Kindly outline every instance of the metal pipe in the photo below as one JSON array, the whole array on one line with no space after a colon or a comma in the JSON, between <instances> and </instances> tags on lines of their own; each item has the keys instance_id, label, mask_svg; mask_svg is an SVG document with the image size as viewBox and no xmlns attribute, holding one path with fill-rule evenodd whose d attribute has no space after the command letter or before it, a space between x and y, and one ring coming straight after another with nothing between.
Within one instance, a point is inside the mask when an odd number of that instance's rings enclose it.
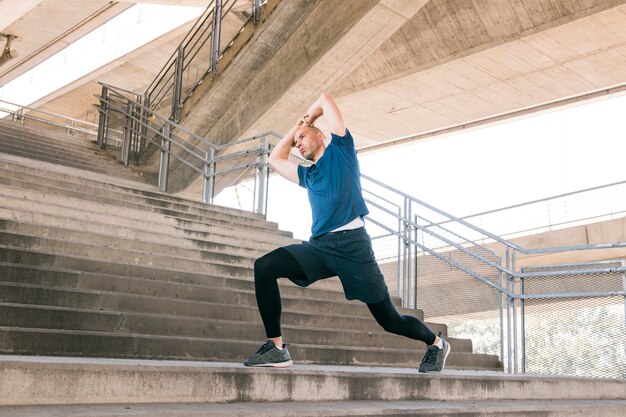
<instances>
[{"instance_id":1,"label":"metal pipe","mask_svg":"<svg viewBox=\"0 0 626 417\"><path fill-rule=\"evenodd\" d=\"M506 275L506 280L507 306L507 372L512 374L512 366L511 362L512 358L511 333L511 311L510 304L511 300L510 281L510 275ZM511 260L510 262L511 255L510 252L511 248L507 247L506 252L506 268L510 269Z\"/></svg>"},{"instance_id":2,"label":"metal pipe","mask_svg":"<svg viewBox=\"0 0 626 417\"><path fill-rule=\"evenodd\" d=\"M210 71L213 76L216 76L218 72L218 64L220 49L221 22L222 18L222 0L215 0L215 11L214 16L212 40L213 40L212 46L211 57L211 67Z\"/></svg>"},{"instance_id":3,"label":"metal pipe","mask_svg":"<svg viewBox=\"0 0 626 417\"><path fill-rule=\"evenodd\" d=\"M124 166L128 166L131 142L131 132L132 128L131 123L132 123L131 106L131 100L128 100L126 104L126 115L124 123L123 131L124 133L120 158L120 160Z\"/></svg>"},{"instance_id":4,"label":"metal pipe","mask_svg":"<svg viewBox=\"0 0 626 417\"><path fill-rule=\"evenodd\" d=\"M398 255L396 264L397 272L397 286L396 295L401 297L401 267L400 262L402 250L402 241L401 234L402 226L401 213L401 209L402 208L398 207L398 231L397 235L398 241L397 245L398 247Z\"/></svg>"},{"instance_id":5,"label":"metal pipe","mask_svg":"<svg viewBox=\"0 0 626 417\"><path fill-rule=\"evenodd\" d=\"M171 120L177 123L179 122L180 112L180 103L182 92L182 81L184 62L184 50L181 44L178 49L178 54L176 64L176 68L175 79L173 87L173 93L171 115Z\"/></svg>"},{"instance_id":6,"label":"metal pipe","mask_svg":"<svg viewBox=\"0 0 626 417\"><path fill-rule=\"evenodd\" d=\"M108 115L108 104L107 100L108 96L108 87L103 85L101 94L102 94L100 102L101 111L99 112L98 135L98 139L97 143L101 149L104 149L106 145L105 127L107 123Z\"/></svg>"},{"instance_id":7,"label":"metal pipe","mask_svg":"<svg viewBox=\"0 0 626 417\"><path fill-rule=\"evenodd\" d=\"M258 190L256 190L255 197L257 201L256 212L265 215L267 188L267 178L269 174L267 166L267 138L263 138L261 141L261 148L257 159L258 165L257 164L258 182Z\"/></svg>"},{"instance_id":8,"label":"metal pipe","mask_svg":"<svg viewBox=\"0 0 626 417\"><path fill-rule=\"evenodd\" d=\"M484 235L508 247L518 250L522 253L526 253L524 248L518 246L497 236L466 222L461 219L432 206L418 199L400 191L368 176L361 174L361 176L374 183L399 195L433 211L452 220Z\"/></svg>"},{"instance_id":9,"label":"metal pipe","mask_svg":"<svg viewBox=\"0 0 626 417\"><path fill-rule=\"evenodd\" d=\"M214 159L215 153L215 149L210 146L206 153L206 160L204 164L203 191L202 201L207 204L212 204L214 195L215 173L215 163Z\"/></svg>"},{"instance_id":10,"label":"metal pipe","mask_svg":"<svg viewBox=\"0 0 626 417\"><path fill-rule=\"evenodd\" d=\"M526 335L525 326L525 301L522 297L520 300L520 331L521 343L520 347L521 353L521 369L522 373L526 373L526 351L525 346L526 340L525 333ZM525 295L525 286L524 277L520 277L520 295Z\"/></svg>"},{"instance_id":11,"label":"metal pipe","mask_svg":"<svg viewBox=\"0 0 626 417\"><path fill-rule=\"evenodd\" d=\"M518 372L518 338L517 315L517 301L514 296L512 300L513 318L513 336L514 372L516 375ZM517 278L512 277L511 283L512 287L512 292L515 296L517 294L516 283ZM513 250L512 257L512 261L511 270L515 271L516 257L516 251Z\"/></svg>"},{"instance_id":12,"label":"metal pipe","mask_svg":"<svg viewBox=\"0 0 626 417\"><path fill-rule=\"evenodd\" d=\"M254 0L253 9L253 21L255 24L260 22L262 15L261 4L261 0Z\"/></svg>"},{"instance_id":13,"label":"metal pipe","mask_svg":"<svg viewBox=\"0 0 626 417\"><path fill-rule=\"evenodd\" d=\"M625 327L626 325L626 272L622 274L623 285L624 293L624 311ZM623 266L626 266L626 261L624 260L621 261L621 262Z\"/></svg>"},{"instance_id":14,"label":"metal pipe","mask_svg":"<svg viewBox=\"0 0 626 417\"><path fill-rule=\"evenodd\" d=\"M166 124L163 128L162 144L160 160L158 183L158 187L161 192L167 192L168 175L170 154L170 125Z\"/></svg>"},{"instance_id":15,"label":"metal pipe","mask_svg":"<svg viewBox=\"0 0 626 417\"><path fill-rule=\"evenodd\" d=\"M502 362L504 363L505 336L504 323L504 299L505 295L500 291L499 301L500 309L500 357ZM499 271L500 281L500 287L504 287L504 277L505 275L503 271ZM502 261L500 257L500 264Z\"/></svg>"}]
</instances>

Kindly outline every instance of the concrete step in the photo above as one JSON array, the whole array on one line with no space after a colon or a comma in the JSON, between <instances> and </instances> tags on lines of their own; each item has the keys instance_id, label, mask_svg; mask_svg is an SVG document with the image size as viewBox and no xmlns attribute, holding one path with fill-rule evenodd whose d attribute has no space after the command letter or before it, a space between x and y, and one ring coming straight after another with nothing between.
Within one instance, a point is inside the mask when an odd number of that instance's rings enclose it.
<instances>
[{"instance_id":1,"label":"concrete step","mask_svg":"<svg viewBox=\"0 0 626 417\"><path fill-rule=\"evenodd\" d=\"M437 374L420 374L414 369L305 365L298 365L285 369L246 368L239 364L174 361L118 360L112 359L24 357L1 356L0 380L11 380L12 384L0 384L0 400L2 405L69 404L206 403L305 401L327 402L334 401L482 401L528 401L551 400L567 401L586 400L606 400L621 401L623 406L626 381L616 380L520 375L509 375L498 372L485 372L446 370Z\"/></svg>"},{"instance_id":2,"label":"concrete step","mask_svg":"<svg viewBox=\"0 0 626 417\"><path fill-rule=\"evenodd\" d=\"M254 291L238 290L229 290L217 288L204 288L193 295L180 293L180 298L163 297L159 294L153 295L130 294L121 292L98 291L81 288L51 287L0 280L0 298L2 302L112 311L178 315L182 316L226 319L230 317L224 315L227 311L233 314L232 319L240 317L245 321L258 318ZM281 299L284 313L296 312L323 315L340 316L371 317L365 305L359 302L334 301L284 294ZM413 315L411 310L399 309L401 313Z\"/></svg>"},{"instance_id":3,"label":"concrete step","mask_svg":"<svg viewBox=\"0 0 626 417\"><path fill-rule=\"evenodd\" d=\"M29 223L24 223L11 220L0 219L0 234L4 233L39 239L39 236L44 236L48 239L69 242L75 242L97 246L114 247L120 250L137 251L160 255L190 259L211 261L217 258L229 264L235 264L242 260L250 265L257 259L267 252L258 249L242 246L227 245L210 242L192 242L183 238L173 238L167 239L160 235L148 236L146 240L137 239L138 236L118 236L103 232L92 232L88 230L76 228L61 228Z\"/></svg>"},{"instance_id":4,"label":"concrete step","mask_svg":"<svg viewBox=\"0 0 626 417\"><path fill-rule=\"evenodd\" d=\"M266 231L271 230L273 233L286 236L291 234L277 229L277 224L259 219L254 219L221 213L207 209L200 212L192 207L185 211L180 211L156 206L132 202L132 197L115 199L93 192L85 193L50 187L35 183L28 183L0 175L0 191L4 196L21 198L32 201L46 201L59 206L70 207L80 207L84 209L91 209L97 212L123 212L128 216L132 215L138 218L141 214L150 213L160 216L164 215L169 217L200 222L237 227L245 227L254 231Z\"/></svg>"},{"instance_id":5,"label":"concrete step","mask_svg":"<svg viewBox=\"0 0 626 417\"><path fill-rule=\"evenodd\" d=\"M95 146L95 136L79 134L75 135L69 135L64 132L49 129L30 125L12 122L5 119L0 119L0 131L13 134L18 136L23 135L28 138L39 139L72 145L81 144L87 146L91 144Z\"/></svg>"},{"instance_id":6,"label":"concrete step","mask_svg":"<svg viewBox=\"0 0 626 417\"><path fill-rule=\"evenodd\" d=\"M202 209L256 219L264 219L263 215L237 209L205 204L199 201L191 200L159 192L153 187L142 187L136 183L116 183L114 178L100 177L96 178L92 175L88 177L77 175L76 172L69 173L57 166L48 164L42 167L24 159L16 160L0 156L0 167L7 172L11 172L13 177L26 175L20 178L33 178L37 181L44 179L51 179L69 189L77 189L84 186L95 192L106 194L112 192L120 194L125 198L140 197L144 201L156 200L155 205L161 205L165 202L171 202Z\"/></svg>"},{"instance_id":7,"label":"concrete step","mask_svg":"<svg viewBox=\"0 0 626 417\"><path fill-rule=\"evenodd\" d=\"M105 159L94 150L84 150L61 144L40 143L31 141L23 141L17 138L7 137L0 132L0 150L6 153L30 155L34 159L48 159L54 161L58 161L64 163L73 163L77 165L105 170L113 169L112 161ZM118 165L117 169L121 169Z\"/></svg>"},{"instance_id":8,"label":"concrete step","mask_svg":"<svg viewBox=\"0 0 626 417\"><path fill-rule=\"evenodd\" d=\"M262 341L266 338L260 318L252 321L218 320L160 314L153 314L100 311L84 309L66 308L6 303L0 303L0 327L49 329L125 334L203 338L216 338L234 341ZM290 344L330 344L340 346L367 347L384 349L389 348L416 349L420 343L407 338L388 334L381 329L372 319L369 330L360 330L332 327L324 328L297 326L284 323L283 328ZM471 340L447 338L455 353L472 353L472 345Z\"/></svg>"},{"instance_id":9,"label":"concrete step","mask_svg":"<svg viewBox=\"0 0 626 417\"><path fill-rule=\"evenodd\" d=\"M375 400L318 402L312 401L213 403L153 403L147 404L127 403L111 405L92 404L86 405L7 406L0 406L0 417L220 417L227 416L250 417L383 417L395 416L412 417L430 416L487 417L503 417L507 416L532 417L623 417L626 413L626 401L622 400L507 400L439 401L425 400L403 401Z\"/></svg>"},{"instance_id":10,"label":"concrete step","mask_svg":"<svg viewBox=\"0 0 626 417\"><path fill-rule=\"evenodd\" d=\"M111 158L111 156L100 150L94 142L82 138L63 135L57 135L53 138L49 138L40 132L26 129L22 131L7 129L5 125L0 125L0 153L18 155L33 160L44 161L94 172L104 173L108 175L136 180L143 180L156 181L156 175L147 173L150 178L140 178L130 169L124 167L117 161Z\"/></svg>"},{"instance_id":11,"label":"concrete step","mask_svg":"<svg viewBox=\"0 0 626 417\"><path fill-rule=\"evenodd\" d=\"M67 175L98 182L109 182L117 185L153 191L157 190L156 181L156 173L139 167L129 165L126 169L107 174L74 168L67 166L24 157L6 153L0 153L0 161L5 162L9 162L32 168L34 170L39 171L43 170L53 175ZM115 159L110 155L105 156L115 162Z\"/></svg>"},{"instance_id":12,"label":"concrete step","mask_svg":"<svg viewBox=\"0 0 626 417\"><path fill-rule=\"evenodd\" d=\"M176 238L184 238L198 243L201 247L205 244L200 242L213 242L243 248L247 247L268 252L279 246L300 242L287 236L282 236L269 229L259 233L251 234L245 228L228 225L216 225L178 219L156 214L137 212L126 210L122 211L105 207L80 207L76 208L50 203L49 198L43 198L49 201L40 201L33 199L26 200L17 196L7 196L4 189L0 189L0 194L3 198L1 207L0 218L60 227L80 227L97 232L104 230L122 237L135 236L170 236Z\"/></svg>"},{"instance_id":13,"label":"concrete step","mask_svg":"<svg viewBox=\"0 0 626 417\"><path fill-rule=\"evenodd\" d=\"M97 259L103 261L109 260L128 265L143 265L161 268L172 268L195 272L202 272L238 276L252 276L252 269L253 259L240 256L216 253L209 254L205 260L160 254L137 250L122 249L60 239L53 239L0 232L0 247L19 249L34 249L48 253L80 256L90 259Z\"/></svg>"},{"instance_id":14,"label":"concrete step","mask_svg":"<svg viewBox=\"0 0 626 417\"><path fill-rule=\"evenodd\" d=\"M201 215L221 213L223 216L228 214L247 219L265 221L261 214L248 212L240 210L218 207L159 193L112 185L65 175L51 175L48 171L36 170L13 163L7 163L0 160L0 166L12 174L7 176L6 185L13 185L9 182L13 180L17 188L43 189L60 194L80 197L78 198L88 197L95 194L101 197L108 197L113 201L124 203L130 202L137 203L139 207L151 206L156 208L167 209Z\"/></svg>"},{"instance_id":15,"label":"concrete step","mask_svg":"<svg viewBox=\"0 0 626 417\"><path fill-rule=\"evenodd\" d=\"M42 160L71 166L84 167L83 169L102 171L111 174L119 174L124 171L129 171L118 162L112 159L94 146L86 143L74 143L70 141L60 141L40 139L34 139L27 137L14 136L5 132L0 131L0 152L18 155L25 155L32 159Z\"/></svg>"},{"instance_id":16,"label":"concrete step","mask_svg":"<svg viewBox=\"0 0 626 417\"><path fill-rule=\"evenodd\" d=\"M19 133L6 131L0 127L0 142L13 146L44 151L48 151L52 154L64 154L64 153L78 157L93 156L93 160L105 159L102 153L98 152L97 146L86 141L76 138L76 140L67 140L61 141L40 136L38 137L20 132Z\"/></svg>"},{"instance_id":17,"label":"concrete step","mask_svg":"<svg viewBox=\"0 0 626 417\"><path fill-rule=\"evenodd\" d=\"M0 153L6 153L27 158L34 159L46 162L58 164L89 171L97 172L105 174L111 174L110 170L104 168L86 160L68 157L61 155L54 155L47 152L39 152L35 150L17 148L6 144L4 142L0 142Z\"/></svg>"},{"instance_id":18,"label":"concrete step","mask_svg":"<svg viewBox=\"0 0 626 417\"><path fill-rule=\"evenodd\" d=\"M0 353L26 355L37 355L43 352L47 355L60 356L134 358L184 360L223 361L234 361L240 363L258 349L264 341L239 340L235 341L216 338L202 338L95 332L60 330L56 329L50 330L31 328L0 327ZM294 361L300 364L326 364L372 366L418 367L425 353L425 344L417 343L410 349L290 343L289 350ZM497 356L457 352L453 350L448 358L446 366L452 369L478 369L501 370L501 365Z\"/></svg>"},{"instance_id":19,"label":"concrete step","mask_svg":"<svg viewBox=\"0 0 626 417\"><path fill-rule=\"evenodd\" d=\"M0 276L4 282L9 282L54 287L83 289L90 290L163 297L207 301L216 290L233 292L241 290L254 292L254 285L251 279L227 277L218 277L202 274L195 275L187 274L188 279L171 280L166 276L152 276L136 277L68 270L45 266L22 265L0 262ZM297 287L287 280L283 279L278 281L282 296L292 296L338 302L346 302L345 297L341 289L317 288L318 283L308 288ZM407 314L411 314L423 320L423 312L419 310L409 310ZM391 297L395 304L400 305L400 297Z\"/></svg>"},{"instance_id":20,"label":"concrete step","mask_svg":"<svg viewBox=\"0 0 626 417\"><path fill-rule=\"evenodd\" d=\"M36 212L10 209L0 207L0 230L16 233L20 231L30 230L22 233L31 234L37 231L41 231L40 227L46 227L105 236L109 238L116 238L130 240L144 244L149 243L172 246L185 249L214 251L222 250L228 253L246 255L255 258L263 255L279 246L263 242L239 239L223 234L197 233L197 238L192 238L178 229L171 227L162 227L156 222L153 228L138 228L134 222L128 226L119 226L107 223L106 219L100 218L96 222L93 214L89 214L90 220L85 220Z\"/></svg>"}]
</instances>

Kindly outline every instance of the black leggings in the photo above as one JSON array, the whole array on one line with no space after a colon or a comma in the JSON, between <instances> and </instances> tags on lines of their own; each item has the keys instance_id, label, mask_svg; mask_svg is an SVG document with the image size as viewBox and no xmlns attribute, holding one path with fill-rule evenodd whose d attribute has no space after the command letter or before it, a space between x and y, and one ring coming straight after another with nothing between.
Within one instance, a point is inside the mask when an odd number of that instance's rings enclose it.
<instances>
[{"instance_id":1,"label":"black leggings","mask_svg":"<svg viewBox=\"0 0 626 417\"><path fill-rule=\"evenodd\" d=\"M306 275L299 263L288 251L280 247L255 261L254 268L255 287L257 303L268 339L282 336L280 320L282 308L277 278L283 278L306 279ZM436 336L424 323L415 317L399 314L393 305L388 294L382 302L366 304L372 315L383 329L389 332L425 342L429 345L434 343Z\"/></svg>"}]
</instances>

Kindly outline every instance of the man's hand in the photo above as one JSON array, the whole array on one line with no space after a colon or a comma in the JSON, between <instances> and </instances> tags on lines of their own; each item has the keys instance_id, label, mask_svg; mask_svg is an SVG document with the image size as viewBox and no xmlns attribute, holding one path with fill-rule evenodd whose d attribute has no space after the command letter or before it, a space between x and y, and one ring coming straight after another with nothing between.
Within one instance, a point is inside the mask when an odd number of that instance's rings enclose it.
<instances>
[{"instance_id":1,"label":"man's hand","mask_svg":"<svg viewBox=\"0 0 626 417\"><path fill-rule=\"evenodd\" d=\"M299 127L310 127L314 126L310 123L308 114L304 114L304 115L300 117L296 123L296 126Z\"/></svg>"},{"instance_id":2,"label":"man's hand","mask_svg":"<svg viewBox=\"0 0 626 417\"><path fill-rule=\"evenodd\" d=\"M331 132L339 136L344 137L346 130L345 123L342 114L333 97L327 93L322 93L318 99L311 105L306 114L306 120L309 124L309 126L313 126L313 124L320 116L324 115L327 124Z\"/></svg>"}]
</instances>

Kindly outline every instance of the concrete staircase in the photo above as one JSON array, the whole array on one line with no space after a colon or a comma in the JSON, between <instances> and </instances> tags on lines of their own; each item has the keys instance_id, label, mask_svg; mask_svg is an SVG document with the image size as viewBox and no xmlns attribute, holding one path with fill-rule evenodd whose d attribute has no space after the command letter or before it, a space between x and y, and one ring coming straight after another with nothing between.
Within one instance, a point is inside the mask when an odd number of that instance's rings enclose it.
<instances>
[{"instance_id":1,"label":"concrete staircase","mask_svg":"<svg viewBox=\"0 0 626 417\"><path fill-rule=\"evenodd\" d=\"M453 348L447 371L440 375L421 375L415 371L425 348L407 339L383 333L362 304L345 300L336 280L327 280L305 290L286 282L281 284L284 333L297 366L287 370L248 369L239 364L265 340L253 292L252 265L255 258L278 246L294 242L290 235L256 214L202 204L159 193L139 176L122 172L121 166L96 154L91 162L92 143L71 142L72 138L48 138L53 142L64 140L61 150L77 148L74 158L43 140L41 131L17 129L0 123L0 354L0 415L121 416L257 415L260 409L277 415L560 415L594 409L604 416L624 415L626 383L611 381L502 375L498 357L473 354L470 340L449 339ZM446 336L446 326L431 324L432 328ZM551 414L532 414L550 404ZM272 400L275 405L257 405ZM510 407L512 414L500 414ZM420 311L404 311L421 316Z\"/></svg>"}]
</instances>

